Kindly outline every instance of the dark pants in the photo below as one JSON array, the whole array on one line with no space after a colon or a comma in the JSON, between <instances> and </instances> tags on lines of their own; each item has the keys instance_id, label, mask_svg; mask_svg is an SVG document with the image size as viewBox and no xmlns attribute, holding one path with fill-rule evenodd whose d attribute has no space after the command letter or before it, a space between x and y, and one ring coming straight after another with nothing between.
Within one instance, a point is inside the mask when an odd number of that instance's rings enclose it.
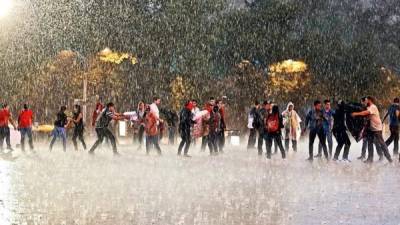
<instances>
[{"instance_id":1,"label":"dark pants","mask_svg":"<svg viewBox=\"0 0 400 225\"><path fill-rule=\"evenodd\" d=\"M275 143L275 148L279 148L281 152L282 158L285 158L286 156L285 151L283 147L281 135L280 133L270 133L265 135L266 146L267 154L266 152L267 158L271 158L271 151L273 143L274 141Z\"/></svg>"},{"instance_id":2,"label":"dark pants","mask_svg":"<svg viewBox=\"0 0 400 225\"><path fill-rule=\"evenodd\" d=\"M169 137L168 135L169 139L169 143L170 145L174 145L175 144L175 140L176 128L171 126L169 128L168 126L169 133Z\"/></svg>"},{"instance_id":3,"label":"dark pants","mask_svg":"<svg viewBox=\"0 0 400 225\"><path fill-rule=\"evenodd\" d=\"M185 130L181 131L181 137L182 139L178 148L178 154L180 154L184 146L184 152L185 156L188 152L190 147L191 142L190 127L189 130Z\"/></svg>"},{"instance_id":4,"label":"dark pants","mask_svg":"<svg viewBox=\"0 0 400 225\"><path fill-rule=\"evenodd\" d=\"M4 139L6 140L7 148L11 149L10 134L10 130L8 126L4 126L6 127L0 127L0 148L2 149L3 147Z\"/></svg>"},{"instance_id":5,"label":"dark pants","mask_svg":"<svg viewBox=\"0 0 400 225\"><path fill-rule=\"evenodd\" d=\"M138 135L139 145L141 146L143 142L145 127L141 125L139 126Z\"/></svg>"},{"instance_id":6,"label":"dark pants","mask_svg":"<svg viewBox=\"0 0 400 225\"><path fill-rule=\"evenodd\" d=\"M257 145L258 151L258 155L262 155L263 151L264 134L264 132L263 131L259 131L258 134L259 134L258 137L258 145L257 143L258 147Z\"/></svg>"},{"instance_id":7,"label":"dark pants","mask_svg":"<svg viewBox=\"0 0 400 225\"><path fill-rule=\"evenodd\" d=\"M78 149L77 139L78 137L81 142L83 147L86 151L86 143L85 143L83 135L84 131L82 128L74 128L73 136L72 139L74 146L75 150L79 150Z\"/></svg>"},{"instance_id":8,"label":"dark pants","mask_svg":"<svg viewBox=\"0 0 400 225\"><path fill-rule=\"evenodd\" d=\"M251 130L250 128L250 133L249 135L247 149L250 149L255 148L256 141L257 139L257 130L253 128Z\"/></svg>"},{"instance_id":9,"label":"dark pants","mask_svg":"<svg viewBox=\"0 0 400 225\"><path fill-rule=\"evenodd\" d=\"M309 140L309 156L311 160L313 156L313 145L316 137L318 136L319 141L322 146L326 159L329 159L329 156L326 144L326 139L324 130L321 128L310 129Z\"/></svg>"},{"instance_id":10,"label":"dark pants","mask_svg":"<svg viewBox=\"0 0 400 225\"><path fill-rule=\"evenodd\" d=\"M32 129L33 128L29 127L27 128L20 128L21 140L21 150L24 151L25 151L25 137L28 136L28 142L31 150L33 150L34 147L33 146Z\"/></svg>"},{"instance_id":11,"label":"dark pants","mask_svg":"<svg viewBox=\"0 0 400 225\"><path fill-rule=\"evenodd\" d=\"M205 151L208 141L208 135L206 136L202 136L201 150L204 151Z\"/></svg>"},{"instance_id":12,"label":"dark pants","mask_svg":"<svg viewBox=\"0 0 400 225\"><path fill-rule=\"evenodd\" d=\"M208 139L208 146L210 150L210 153L214 153L213 152L217 153L218 151L218 146L217 142L218 136L217 132L210 132L207 139Z\"/></svg>"},{"instance_id":13,"label":"dark pants","mask_svg":"<svg viewBox=\"0 0 400 225\"><path fill-rule=\"evenodd\" d=\"M398 154L399 142L399 127L397 126L390 126L390 136L385 142L388 147L393 141L394 143L393 154Z\"/></svg>"},{"instance_id":14,"label":"dark pants","mask_svg":"<svg viewBox=\"0 0 400 225\"><path fill-rule=\"evenodd\" d=\"M159 136L157 135L153 136L146 136L146 153L149 154L150 150L152 147L153 146L155 147L159 155L160 153L161 155L161 149L159 145Z\"/></svg>"},{"instance_id":15,"label":"dark pants","mask_svg":"<svg viewBox=\"0 0 400 225\"><path fill-rule=\"evenodd\" d=\"M344 145L343 159L348 159L349 151L351 143L349 138L346 132L346 130L339 130L341 131L337 131L333 132L333 134L336 139L338 144L333 158L337 160Z\"/></svg>"},{"instance_id":16,"label":"dark pants","mask_svg":"<svg viewBox=\"0 0 400 225\"><path fill-rule=\"evenodd\" d=\"M292 145L293 151L297 151L297 140L292 140ZM285 139L285 150L288 151L289 151L289 145L290 141L289 139Z\"/></svg>"},{"instance_id":17,"label":"dark pants","mask_svg":"<svg viewBox=\"0 0 400 225\"><path fill-rule=\"evenodd\" d=\"M374 148L373 135L371 131L367 131L367 135L363 139L362 147L361 158L365 158L366 156L367 148L369 153L374 151ZM383 154L380 148L376 148L377 153L381 159L383 156ZM371 139L370 141L368 140ZM369 156L368 157L369 159Z\"/></svg>"},{"instance_id":18,"label":"dark pants","mask_svg":"<svg viewBox=\"0 0 400 225\"><path fill-rule=\"evenodd\" d=\"M371 131L368 139L368 161L373 161L373 156L374 152L372 147L370 148L369 146L373 144L375 144L376 147L378 151L378 155L380 153L384 155L387 159L388 161L392 161L391 156L388 150L388 148L385 142L384 141L382 134L382 131Z\"/></svg>"},{"instance_id":19,"label":"dark pants","mask_svg":"<svg viewBox=\"0 0 400 225\"><path fill-rule=\"evenodd\" d=\"M364 158L366 157L366 153L368 145L368 138L366 137L365 136L362 140L362 147L361 156L359 157ZM373 149L373 146L372 147Z\"/></svg>"},{"instance_id":20,"label":"dark pants","mask_svg":"<svg viewBox=\"0 0 400 225\"><path fill-rule=\"evenodd\" d=\"M116 153L117 151L117 149L115 137L111 131L107 128L96 128L97 138L96 142L94 144L91 148L89 152L93 153L95 149L103 142L104 138L107 138L110 142L112 146L113 152Z\"/></svg>"},{"instance_id":21,"label":"dark pants","mask_svg":"<svg viewBox=\"0 0 400 225\"><path fill-rule=\"evenodd\" d=\"M333 137L332 131L325 129L324 128L326 142L328 143L329 154L330 156L332 155L333 147L333 140L332 135ZM318 155L322 155L322 147L321 143L319 143L318 150Z\"/></svg>"},{"instance_id":22,"label":"dark pants","mask_svg":"<svg viewBox=\"0 0 400 225\"><path fill-rule=\"evenodd\" d=\"M222 153L225 145L225 130L223 129L217 133L218 139L217 137L217 142L220 153L221 151Z\"/></svg>"}]
</instances>

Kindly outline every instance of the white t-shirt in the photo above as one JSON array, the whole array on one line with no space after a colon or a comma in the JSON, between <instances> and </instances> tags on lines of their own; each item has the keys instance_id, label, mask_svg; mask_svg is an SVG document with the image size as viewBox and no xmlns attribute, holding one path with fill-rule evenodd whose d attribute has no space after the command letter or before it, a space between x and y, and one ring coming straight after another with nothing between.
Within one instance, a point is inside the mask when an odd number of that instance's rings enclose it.
<instances>
[{"instance_id":1,"label":"white t-shirt","mask_svg":"<svg viewBox=\"0 0 400 225\"><path fill-rule=\"evenodd\" d=\"M382 131L383 125L381 120L380 117L379 111L376 105L375 104L371 104L367 109L369 111L370 115L369 114L370 125L371 131Z\"/></svg>"},{"instance_id":2,"label":"white t-shirt","mask_svg":"<svg viewBox=\"0 0 400 225\"><path fill-rule=\"evenodd\" d=\"M157 119L158 121L160 117L159 116L159 111L158 106L154 103L153 102L150 106L150 112L154 113L154 114Z\"/></svg>"}]
</instances>

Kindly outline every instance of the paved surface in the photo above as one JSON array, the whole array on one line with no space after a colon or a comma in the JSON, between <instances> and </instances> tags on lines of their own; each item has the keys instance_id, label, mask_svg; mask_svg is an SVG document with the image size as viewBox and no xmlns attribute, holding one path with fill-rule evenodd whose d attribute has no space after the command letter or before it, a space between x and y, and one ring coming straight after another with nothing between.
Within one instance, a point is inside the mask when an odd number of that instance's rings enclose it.
<instances>
[{"instance_id":1,"label":"paved surface","mask_svg":"<svg viewBox=\"0 0 400 225\"><path fill-rule=\"evenodd\" d=\"M305 161L306 155L306 145L301 144L301 151L295 154L291 152L287 160L282 161L279 155L275 155L272 160L257 157L255 151L247 151L243 148L227 148L224 155L213 157L196 149L192 149L193 158L188 159L176 157L175 149L168 149L165 145L163 156L145 156L144 151L138 151L131 147L121 147L121 157L113 157L109 150L99 150L93 158L83 151L77 152L70 151L66 153L56 149L50 154L46 147L38 148L37 153L21 154L17 149L12 156L3 154L0 160L0 225L15 224L86 224L94 225L146 224L203 224L234 225L247 224L251 225L264 224L329 224L396 225L400 224L400 167L398 162L391 165L385 162L379 162L372 165L367 165L355 160L351 163L328 163L317 160L311 164ZM352 147L352 159L359 153L359 147Z\"/></svg>"}]
</instances>

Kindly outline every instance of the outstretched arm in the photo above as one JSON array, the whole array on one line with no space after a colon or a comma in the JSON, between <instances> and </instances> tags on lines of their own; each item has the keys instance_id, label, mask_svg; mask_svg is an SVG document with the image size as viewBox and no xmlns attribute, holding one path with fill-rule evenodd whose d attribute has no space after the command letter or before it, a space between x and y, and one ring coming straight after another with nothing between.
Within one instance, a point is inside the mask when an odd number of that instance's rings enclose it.
<instances>
[{"instance_id":1,"label":"outstretched arm","mask_svg":"<svg viewBox=\"0 0 400 225\"><path fill-rule=\"evenodd\" d=\"M370 111L366 110L360 112L356 112L352 113L352 116L355 117L359 116L364 117L370 115Z\"/></svg>"}]
</instances>

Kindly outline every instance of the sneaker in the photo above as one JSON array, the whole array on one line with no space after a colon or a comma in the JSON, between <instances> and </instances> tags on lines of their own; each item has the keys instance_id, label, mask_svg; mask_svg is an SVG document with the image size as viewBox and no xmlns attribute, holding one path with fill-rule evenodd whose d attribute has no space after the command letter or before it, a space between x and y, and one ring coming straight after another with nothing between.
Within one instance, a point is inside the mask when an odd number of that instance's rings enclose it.
<instances>
[{"instance_id":1,"label":"sneaker","mask_svg":"<svg viewBox=\"0 0 400 225\"><path fill-rule=\"evenodd\" d=\"M313 158L311 157L307 158L306 161L308 161L312 162L313 160Z\"/></svg>"},{"instance_id":2,"label":"sneaker","mask_svg":"<svg viewBox=\"0 0 400 225\"><path fill-rule=\"evenodd\" d=\"M384 157L383 156L379 156L379 161L383 161Z\"/></svg>"},{"instance_id":3,"label":"sneaker","mask_svg":"<svg viewBox=\"0 0 400 225\"><path fill-rule=\"evenodd\" d=\"M373 160L372 159L368 159L362 162L369 164L373 163Z\"/></svg>"},{"instance_id":4,"label":"sneaker","mask_svg":"<svg viewBox=\"0 0 400 225\"><path fill-rule=\"evenodd\" d=\"M364 160L366 158L364 156L361 156L357 157L357 160Z\"/></svg>"},{"instance_id":5,"label":"sneaker","mask_svg":"<svg viewBox=\"0 0 400 225\"><path fill-rule=\"evenodd\" d=\"M187 154L184 154L184 157L190 158L193 157Z\"/></svg>"},{"instance_id":6,"label":"sneaker","mask_svg":"<svg viewBox=\"0 0 400 225\"><path fill-rule=\"evenodd\" d=\"M342 161L347 163L351 163L351 160L347 159L343 159Z\"/></svg>"},{"instance_id":7,"label":"sneaker","mask_svg":"<svg viewBox=\"0 0 400 225\"><path fill-rule=\"evenodd\" d=\"M94 151L90 151L92 150L88 151L88 154L93 155L94 155Z\"/></svg>"},{"instance_id":8,"label":"sneaker","mask_svg":"<svg viewBox=\"0 0 400 225\"><path fill-rule=\"evenodd\" d=\"M318 154L313 157L315 158L321 158L322 156L322 154Z\"/></svg>"}]
</instances>

